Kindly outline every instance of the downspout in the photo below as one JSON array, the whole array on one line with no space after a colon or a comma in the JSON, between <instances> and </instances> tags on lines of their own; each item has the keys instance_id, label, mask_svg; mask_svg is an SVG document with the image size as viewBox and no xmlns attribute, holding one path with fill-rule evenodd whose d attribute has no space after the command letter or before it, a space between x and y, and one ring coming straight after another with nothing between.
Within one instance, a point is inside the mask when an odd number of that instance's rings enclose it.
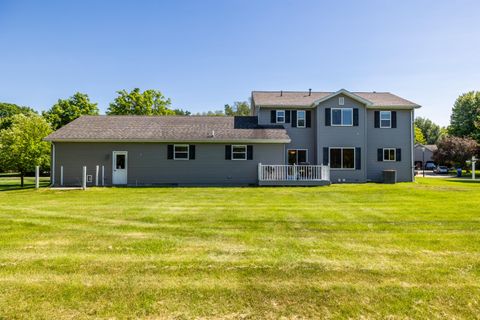
<instances>
[{"instance_id":1,"label":"downspout","mask_svg":"<svg viewBox=\"0 0 480 320\"><path fill-rule=\"evenodd\" d=\"M364 112L365 110L364 117L364 151L362 152L362 156L365 160L364 162L362 158L361 161L363 161L364 175L364 181L367 182L368 176L368 165L367 161L368 157L367 158L368 150L368 115L369 111L367 105L365 105Z\"/></svg>"},{"instance_id":2,"label":"downspout","mask_svg":"<svg viewBox=\"0 0 480 320\"><path fill-rule=\"evenodd\" d=\"M411 146L410 150L411 156L411 164L410 162L411 170L411 180L413 183L415 178L414 169L414 153L413 155L414 145L414 110L412 107L411 114L411 138L410 136L411 142Z\"/></svg>"},{"instance_id":3,"label":"downspout","mask_svg":"<svg viewBox=\"0 0 480 320\"><path fill-rule=\"evenodd\" d=\"M51 162L52 160L51 167L51 181L50 186L53 187L55 183L55 149L55 145L53 141L52 142L52 157Z\"/></svg>"}]
</instances>

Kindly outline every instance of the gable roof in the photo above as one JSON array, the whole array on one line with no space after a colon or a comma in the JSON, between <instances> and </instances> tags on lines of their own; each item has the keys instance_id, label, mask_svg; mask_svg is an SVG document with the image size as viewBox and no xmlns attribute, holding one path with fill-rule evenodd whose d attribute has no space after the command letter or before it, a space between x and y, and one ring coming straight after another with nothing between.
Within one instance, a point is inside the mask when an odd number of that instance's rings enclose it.
<instances>
[{"instance_id":1,"label":"gable roof","mask_svg":"<svg viewBox=\"0 0 480 320\"><path fill-rule=\"evenodd\" d=\"M340 94L344 94L367 105L367 107L376 108L386 107L397 108L419 108L420 105L400 97L388 92L352 92L342 89L336 92L311 92L311 93L303 91L252 91L252 97L253 101L256 106L274 107L278 106L285 107L312 107L317 103L324 101Z\"/></svg>"},{"instance_id":2,"label":"gable roof","mask_svg":"<svg viewBox=\"0 0 480 320\"><path fill-rule=\"evenodd\" d=\"M438 149L437 145L433 144L427 145L429 144L424 145L420 144L416 144L415 146L416 148L420 148L424 147L428 150L432 152L436 151Z\"/></svg>"},{"instance_id":3,"label":"gable roof","mask_svg":"<svg viewBox=\"0 0 480 320\"><path fill-rule=\"evenodd\" d=\"M275 125L257 125L257 117L224 117L194 116L82 116L46 137L45 141L86 142L210 142L214 143L229 142L276 143L289 143L290 139L283 126Z\"/></svg>"}]
</instances>

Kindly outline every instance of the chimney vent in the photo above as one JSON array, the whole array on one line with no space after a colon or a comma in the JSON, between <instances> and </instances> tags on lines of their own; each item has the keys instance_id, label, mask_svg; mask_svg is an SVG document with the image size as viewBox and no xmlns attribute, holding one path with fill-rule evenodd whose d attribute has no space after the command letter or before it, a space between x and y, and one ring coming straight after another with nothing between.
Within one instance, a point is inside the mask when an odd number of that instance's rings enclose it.
<instances>
[{"instance_id":1,"label":"chimney vent","mask_svg":"<svg viewBox=\"0 0 480 320\"><path fill-rule=\"evenodd\" d=\"M280 91L280 96L283 96L283 90Z\"/></svg>"},{"instance_id":2,"label":"chimney vent","mask_svg":"<svg viewBox=\"0 0 480 320\"><path fill-rule=\"evenodd\" d=\"M309 92L309 96L311 96L312 89L310 87Z\"/></svg>"}]
</instances>

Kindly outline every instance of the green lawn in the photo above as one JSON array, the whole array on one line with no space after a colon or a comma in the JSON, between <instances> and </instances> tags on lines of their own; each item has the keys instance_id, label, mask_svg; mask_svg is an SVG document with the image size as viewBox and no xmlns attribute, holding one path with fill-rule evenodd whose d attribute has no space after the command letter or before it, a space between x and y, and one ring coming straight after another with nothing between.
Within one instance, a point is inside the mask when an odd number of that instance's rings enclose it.
<instances>
[{"instance_id":1,"label":"green lawn","mask_svg":"<svg viewBox=\"0 0 480 320\"><path fill-rule=\"evenodd\" d=\"M416 182L393 185L370 184L301 188L94 188L83 191L57 191L46 189L7 190L0 193L0 318L182 318L395 318L480 318L480 184L465 180L421 179Z\"/></svg>"}]
</instances>

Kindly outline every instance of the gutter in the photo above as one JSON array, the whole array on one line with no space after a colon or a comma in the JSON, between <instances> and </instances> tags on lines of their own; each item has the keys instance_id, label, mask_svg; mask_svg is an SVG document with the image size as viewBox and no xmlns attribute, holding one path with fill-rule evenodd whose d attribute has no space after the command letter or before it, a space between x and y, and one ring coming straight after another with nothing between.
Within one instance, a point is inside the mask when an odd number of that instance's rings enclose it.
<instances>
[{"instance_id":1,"label":"gutter","mask_svg":"<svg viewBox=\"0 0 480 320\"><path fill-rule=\"evenodd\" d=\"M44 139L44 141L57 142L67 142L78 143L82 142L103 143L107 142L118 143L165 143L163 144L172 143L202 143L211 144L246 143L250 143L267 144L278 143L282 144L291 142L291 139L255 139L233 140L163 140L141 139L60 139L50 138L48 139Z\"/></svg>"}]
</instances>

